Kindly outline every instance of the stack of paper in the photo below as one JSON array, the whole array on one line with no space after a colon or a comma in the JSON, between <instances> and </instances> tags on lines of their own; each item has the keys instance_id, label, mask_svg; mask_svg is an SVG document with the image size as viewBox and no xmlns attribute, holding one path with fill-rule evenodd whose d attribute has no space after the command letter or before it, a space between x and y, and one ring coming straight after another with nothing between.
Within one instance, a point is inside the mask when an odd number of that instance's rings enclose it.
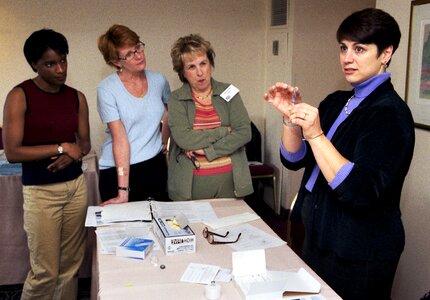
<instances>
[{"instance_id":1,"label":"stack of paper","mask_svg":"<svg viewBox=\"0 0 430 300\"><path fill-rule=\"evenodd\" d=\"M188 201L170 202L150 201L144 200L144 201L121 203L123 204L114 204L103 206L88 206L85 224L86 227L96 227L110 225L114 223L136 221L151 222L153 218L152 214L160 217L167 216L174 217L182 214L188 219L190 223L199 223L204 221L216 219L216 215L210 203L208 202Z\"/></svg>"},{"instance_id":2,"label":"stack of paper","mask_svg":"<svg viewBox=\"0 0 430 300\"><path fill-rule=\"evenodd\" d=\"M102 222L109 222L134 221L138 221L151 220L150 207L150 201L138 201L136 202L130 202L122 204L112 204L101 207L100 211Z\"/></svg>"}]
</instances>

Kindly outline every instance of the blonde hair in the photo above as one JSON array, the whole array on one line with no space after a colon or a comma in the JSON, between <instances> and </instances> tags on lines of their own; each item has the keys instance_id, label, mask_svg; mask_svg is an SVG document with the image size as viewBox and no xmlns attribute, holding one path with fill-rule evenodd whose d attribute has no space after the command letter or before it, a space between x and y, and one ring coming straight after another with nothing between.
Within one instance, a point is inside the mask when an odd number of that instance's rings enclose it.
<instances>
[{"instance_id":1,"label":"blonde hair","mask_svg":"<svg viewBox=\"0 0 430 300\"><path fill-rule=\"evenodd\" d=\"M215 67L214 61L215 53L209 41L206 40L198 34L191 34L180 38L172 45L171 54L173 69L177 73L179 77L182 82L186 83L187 81L183 74L184 72L184 65L183 58L184 54L188 54L201 53L206 54L210 63L212 67Z\"/></svg>"}]
</instances>

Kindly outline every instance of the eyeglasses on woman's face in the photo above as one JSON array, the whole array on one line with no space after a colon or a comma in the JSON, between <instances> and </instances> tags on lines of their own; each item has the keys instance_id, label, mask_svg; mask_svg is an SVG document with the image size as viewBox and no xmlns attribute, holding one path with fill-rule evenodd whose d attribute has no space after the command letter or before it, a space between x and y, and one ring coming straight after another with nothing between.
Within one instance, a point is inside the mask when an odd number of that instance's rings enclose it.
<instances>
[{"instance_id":1,"label":"eyeglasses on woman's face","mask_svg":"<svg viewBox=\"0 0 430 300\"><path fill-rule=\"evenodd\" d=\"M209 231L207 227L206 226L203 230L203 237L207 239L208 243L213 244L225 244L236 243L239 239L241 235L241 233L240 232L235 240L227 241L215 241L214 236L219 236L217 237L225 238L228 236L229 232L228 230L224 235Z\"/></svg>"},{"instance_id":2,"label":"eyeglasses on woman's face","mask_svg":"<svg viewBox=\"0 0 430 300\"><path fill-rule=\"evenodd\" d=\"M143 52L145 48L145 44L143 42L139 42L135 47L135 49L134 51L130 51L125 54L124 57L118 57L119 61L120 60L128 61L134 58L136 53L141 53Z\"/></svg>"}]
</instances>

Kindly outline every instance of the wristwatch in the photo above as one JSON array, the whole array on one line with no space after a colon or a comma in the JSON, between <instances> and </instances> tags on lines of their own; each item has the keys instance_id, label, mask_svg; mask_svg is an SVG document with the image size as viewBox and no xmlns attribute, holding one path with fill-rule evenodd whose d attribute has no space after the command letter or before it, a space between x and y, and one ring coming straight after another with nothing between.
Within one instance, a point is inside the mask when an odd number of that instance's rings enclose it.
<instances>
[{"instance_id":1,"label":"wristwatch","mask_svg":"<svg viewBox=\"0 0 430 300\"><path fill-rule=\"evenodd\" d=\"M119 186L118 185L118 190L121 190L129 192L130 190L130 188L129 187Z\"/></svg>"},{"instance_id":2,"label":"wristwatch","mask_svg":"<svg viewBox=\"0 0 430 300\"><path fill-rule=\"evenodd\" d=\"M58 154L63 154L63 150L64 150L62 146L61 147L61 143L59 144L58 145L57 150Z\"/></svg>"}]
</instances>

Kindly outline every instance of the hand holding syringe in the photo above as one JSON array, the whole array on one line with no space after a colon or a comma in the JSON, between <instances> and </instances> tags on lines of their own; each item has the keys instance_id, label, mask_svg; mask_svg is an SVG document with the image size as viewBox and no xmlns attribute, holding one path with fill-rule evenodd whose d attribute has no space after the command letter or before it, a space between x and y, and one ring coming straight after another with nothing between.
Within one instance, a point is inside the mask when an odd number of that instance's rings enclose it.
<instances>
[{"instance_id":1,"label":"hand holding syringe","mask_svg":"<svg viewBox=\"0 0 430 300\"><path fill-rule=\"evenodd\" d=\"M285 126L298 126L295 124L291 123L289 119L290 119L291 111L294 107L294 105L298 104L297 102L301 100L300 93L298 88L278 81L275 85L271 86L268 90L264 95L264 99L271 104L281 112L283 113L283 118Z\"/></svg>"},{"instance_id":2,"label":"hand holding syringe","mask_svg":"<svg viewBox=\"0 0 430 300\"><path fill-rule=\"evenodd\" d=\"M296 87L293 88L291 103L294 105L296 104L296 92L298 88Z\"/></svg>"},{"instance_id":3,"label":"hand holding syringe","mask_svg":"<svg viewBox=\"0 0 430 300\"><path fill-rule=\"evenodd\" d=\"M298 88L297 87L293 87L293 89L291 99L291 104L294 106L296 104L296 100L297 92ZM284 126L285 125L289 127L295 127L299 125L291 123L291 121L285 122L285 119L283 119Z\"/></svg>"},{"instance_id":4,"label":"hand holding syringe","mask_svg":"<svg viewBox=\"0 0 430 300\"><path fill-rule=\"evenodd\" d=\"M318 132L322 132L320 124L318 108L303 102L301 93L299 88L282 82L277 82L276 84L271 86L264 95L264 99L279 111L282 113L282 122L285 127L301 127L304 136L314 136L313 132L320 136ZM299 131L294 129L292 132L296 132L298 137Z\"/></svg>"}]
</instances>

